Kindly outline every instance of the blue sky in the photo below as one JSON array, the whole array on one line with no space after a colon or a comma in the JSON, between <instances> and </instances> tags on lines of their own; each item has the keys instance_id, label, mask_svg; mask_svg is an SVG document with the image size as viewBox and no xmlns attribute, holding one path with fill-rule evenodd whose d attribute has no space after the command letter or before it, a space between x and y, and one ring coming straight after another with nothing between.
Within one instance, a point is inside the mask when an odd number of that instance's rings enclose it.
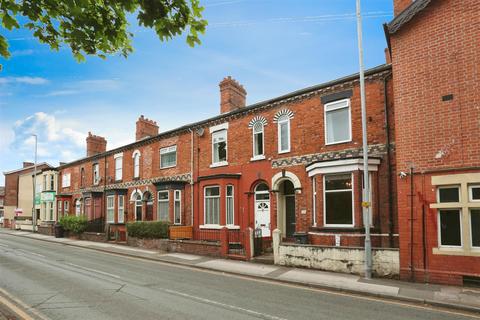
<instances>
[{"instance_id":1,"label":"blue sky","mask_svg":"<svg viewBox=\"0 0 480 320\"><path fill-rule=\"evenodd\" d=\"M135 35L134 42L135 51L127 58L113 56L105 60L90 56L85 63L76 63L67 47L54 53L45 45L40 44L26 31L0 32L9 38L12 54L10 60L0 60L3 68L0 74L0 172L20 168L22 161L33 160L33 140L30 133L39 134L39 162L46 161L56 166L59 161L69 161L85 156L85 138L88 131L106 137L109 149L134 141L135 121L142 114L157 121L162 131L219 114L219 94L218 83L229 74L243 84L248 92L247 105L353 73L358 71L355 11L355 0L204 0L204 17L210 22L206 34L201 37L202 44L194 48L188 46L183 37L161 43L152 31L138 27L133 18L131 28ZM371 67L384 63L384 49L386 45L381 23L391 20L393 13L392 0L363 0L365 65ZM4 176L0 175L0 185L4 184Z\"/></svg>"}]
</instances>

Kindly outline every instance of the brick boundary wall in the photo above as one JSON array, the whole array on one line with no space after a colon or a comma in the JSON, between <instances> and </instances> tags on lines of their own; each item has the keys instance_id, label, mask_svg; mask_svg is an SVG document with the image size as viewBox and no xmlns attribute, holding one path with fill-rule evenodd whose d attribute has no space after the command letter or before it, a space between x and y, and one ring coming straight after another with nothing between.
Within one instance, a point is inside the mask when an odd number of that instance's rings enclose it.
<instances>
[{"instance_id":1,"label":"brick boundary wall","mask_svg":"<svg viewBox=\"0 0 480 320\"><path fill-rule=\"evenodd\" d=\"M154 249L168 252L172 252L193 254L209 256L214 257L221 257L221 247L219 243L215 242L195 241L191 240L180 240L158 239L141 239L133 237L128 237L127 241L127 245L134 247L138 247L146 249Z\"/></svg>"}]
</instances>

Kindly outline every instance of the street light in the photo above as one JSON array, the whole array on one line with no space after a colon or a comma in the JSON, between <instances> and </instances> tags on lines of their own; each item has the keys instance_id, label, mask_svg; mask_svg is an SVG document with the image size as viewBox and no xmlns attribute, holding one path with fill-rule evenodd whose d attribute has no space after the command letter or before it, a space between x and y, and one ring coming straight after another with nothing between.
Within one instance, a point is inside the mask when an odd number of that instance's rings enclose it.
<instances>
[{"instance_id":1,"label":"street light","mask_svg":"<svg viewBox=\"0 0 480 320\"><path fill-rule=\"evenodd\" d=\"M36 232L36 209L35 211L36 203L36 187L37 163L37 146L38 138L36 134L32 134L32 135L35 139L34 165L33 190L33 195L32 216L32 232Z\"/></svg>"},{"instance_id":2,"label":"street light","mask_svg":"<svg viewBox=\"0 0 480 320\"><path fill-rule=\"evenodd\" d=\"M360 68L359 77L360 75L361 105L363 152L363 179L364 185L362 201L363 217L365 232L365 279L371 279L372 267L372 260L370 232L370 216L369 181L368 158L367 124L366 119L366 104L365 89L364 68L363 55L362 32L361 7L360 0L356 0L357 33L358 41L359 64Z\"/></svg>"}]
</instances>

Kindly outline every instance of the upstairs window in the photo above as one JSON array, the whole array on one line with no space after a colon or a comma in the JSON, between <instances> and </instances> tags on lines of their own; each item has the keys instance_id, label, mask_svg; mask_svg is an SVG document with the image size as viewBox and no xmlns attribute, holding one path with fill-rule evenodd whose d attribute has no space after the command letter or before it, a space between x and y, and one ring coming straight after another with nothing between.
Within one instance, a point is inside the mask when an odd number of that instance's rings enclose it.
<instances>
[{"instance_id":1,"label":"upstairs window","mask_svg":"<svg viewBox=\"0 0 480 320\"><path fill-rule=\"evenodd\" d=\"M62 177L62 186L63 188L70 187L70 173L66 173L68 174L63 174Z\"/></svg>"},{"instance_id":2,"label":"upstairs window","mask_svg":"<svg viewBox=\"0 0 480 320\"><path fill-rule=\"evenodd\" d=\"M226 163L227 159L227 130L221 130L212 133L212 163L215 164L219 164Z\"/></svg>"},{"instance_id":3,"label":"upstairs window","mask_svg":"<svg viewBox=\"0 0 480 320\"><path fill-rule=\"evenodd\" d=\"M115 180L118 181L122 180L123 174L123 155L117 155L114 157L115 161Z\"/></svg>"},{"instance_id":4,"label":"upstairs window","mask_svg":"<svg viewBox=\"0 0 480 320\"><path fill-rule=\"evenodd\" d=\"M254 159L263 157L264 153L264 126L262 122L258 121L253 125L253 155Z\"/></svg>"},{"instance_id":5,"label":"upstairs window","mask_svg":"<svg viewBox=\"0 0 480 320\"><path fill-rule=\"evenodd\" d=\"M94 164L93 167L93 184L95 185L99 184L100 180L99 168L99 164Z\"/></svg>"},{"instance_id":6,"label":"upstairs window","mask_svg":"<svg viewBox=\"0 0 480 320\"><path fill-rule=\"evenodd\" d=\"M278 128L278 153L285 153L290 151L290 117L287 115L283 115L278 118L277 122Z\"/></svg>"},{"instance_id":7,"label":"upstairs window","mask_svg":"<svg viewBox=\"0 0 480 320\"><path fill-rule=\"evenodd\" d=\"M174 167L176 166L177 158L177 147L176 145L174 146L167 147L160 149L160 169Z\"/></svg>"},{"instance_id":8,"label":"upstairs window","mask_svg":"<svg viewBox=\"0 0 480 320\"><path fill-rule=\"evenodd\" d=\"M85 186L85 169L83 168L81 168L80 175L80 186L83 187Z\"/></svg>"},{"instance_id":9,"label":"upstairs window","mask_svg":"<svg viewBox=\"0 0 480 320\"><path fill-rule=\"evenodd\" d=\"M205 200L205 217L204 217L206 225L219 225L220 221L220 186L213 186L211 187L205 187L204 202Z\"/></svg>"},{"instance_id":10,"label":"upstairs window","mask_svg":"<svg viewBox=\"0 0 480 320\"><path fill-rule=\"evenodd\" d=\"M56 183L54 183L55 179L53 174L51 175L49 175L50 187L49 191L50 190L55 190L54 184Z\"/></svg>"},{"instance_id":11,"label":"upstairs window","mask_svg":"<svg viewBox=\"0 0 480 320\"><path fill-rule=\"evenodd\" d=\"M140 153L137 149L133 154L132 156L133 160L133 177L135 178L139 178L140 174Z\"/></svg>"},{"instance_id":12,"label":"upstairs window","mask_svg":"<svg viewBox=\"0 0 480 320\"><path fill-rule=\"evenodd\" d=\"M337 101L325 104L324 109L326 144L333 144L347 142L351 141L351 117L350 102L351 101L348 99Z\"/></svg>"}]
</instances>

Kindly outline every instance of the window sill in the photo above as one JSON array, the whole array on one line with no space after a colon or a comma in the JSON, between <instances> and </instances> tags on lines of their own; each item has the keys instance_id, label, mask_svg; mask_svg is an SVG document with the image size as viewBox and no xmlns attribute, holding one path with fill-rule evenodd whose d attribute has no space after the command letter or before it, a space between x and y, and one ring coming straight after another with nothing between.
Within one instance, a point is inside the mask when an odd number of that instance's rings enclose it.
<instances>
[{"instance_id":1,"label":"window sill","mask_svg":"<svg viewBox=\"0 0 480 320\"><path fill-rule=\"evenodd\" d=\"M341 144L348 143L352 142L352 139L348 139L350 140L346 140L334 142L329 142L331 143L325 142L326 147L327 146Z\"/></svg>"},{"instance_id":2,"label":"window sill","mask_svg":"<svg viewBox=\"0 0 480 320\"><path fill-rule=\"evenodd\" d=\"M460 247L438 247L432 249L432 253L438 255L442 255L463 256L475 256L480 257L480 250L476 249L466 250L464 248Z\"/></svg>"},{"instance_id":3,"label":"window sill","mask_svg":"<svg viewBox=\"0 0 480 320\"><path fill-rule=\"evenodd\" d=\"M230 230L239 230L240 228L240 226L236 225L229 225L225 226L221 225L217 225L210 224L208 225L200 225L199 228L202 229L221 229L225 227L226 227Z\"/></svg>"},{"instance_id":4,"label":"window sill","mask_svg":"<svg viewBox=\"0 0 480 320\"><path fill-rule=\"evenodd\" d=\"M172 168L176 167L176 164L174 165L162 167L160 167L160 170Z\"/></svg>"},{"instance_id":5,"label":"window sill","mask_svg":"<svg viewBox=\"0 0 480 320\"><path fill-rule=\"evenodd\" d=\"M265 155L260 155L262 156L255 156L250 159L251 162L256 161L264 160L266 159Z\"/></svg>"},{"instance_id":6,"label":"window sill","mask_svg":"<svg viewBox=\"0 0 480 320\"><path fill-rule=\"evenodd\" d=\"M283 151L278 151L278 154L285 154L290 152L292 150L287 150Z\"/></svg>"},{"instance_id":7,"label":"window sill","mask_svg":"<svg viewBox=\"0 0 480 320\"><path fill-rule=\"evenodd\" d=\"M228 161L222 161L224 162L212 163L210 166L210 168L213 168L226 166L228 165Z\"/></svg>"}]
</instances>

